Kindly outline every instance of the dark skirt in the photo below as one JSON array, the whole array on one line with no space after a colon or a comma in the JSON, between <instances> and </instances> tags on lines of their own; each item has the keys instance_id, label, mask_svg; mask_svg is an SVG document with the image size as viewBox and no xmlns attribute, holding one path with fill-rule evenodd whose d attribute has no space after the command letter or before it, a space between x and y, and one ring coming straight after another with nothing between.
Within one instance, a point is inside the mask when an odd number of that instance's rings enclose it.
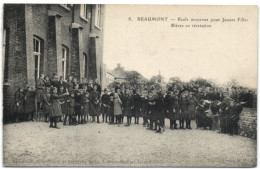
<instances>
[{"instance_id":1,"label":"dark skirt","mask_svg":"<svg viewBox=\"0 0 260 169\"><path fill-rule=\"evenodd\" d=\"M140 117L141 113L141 110L140 109L142 108L138 107L134 107L133 112L133 116L136 117Z\"/></svg>"},{"instance_id":2,"label":"dark skirt","mask_svg":"<svg viewBox=\"0 0 260 169\"><path fill-rule=\"evenodd\" d=\"M76 115L82 115L81 106L82 105L76 105L74 106L75 114Z\"/></svg>"},{"instance_id":3,"label":"dark skirt","mask_svg":"<svg viewBox=\"0 0 260 169\"><path fill-rule=\"evenodd\" d=\"M186 116L187 121L188 120L190 120L194 117L195 113L195 106L193 105L189 105L188 108Z\"/></svg>"},{"instance_id":4,"label":"dark skirt","mask_svg":"<svg viewBox=\"0 0 260 169\"><path fill-rule=\"evenodd\" d=\"M188 109L187 106L181 106L181 110L179 118L182 119L184 119L185 118L186 120L187 114Z\"/></svg>"},{"instance_id":5,"label":"dark skirt","mask_svg":"<svg viewBox=\"0 0 260 169\"><path fill-rule=\"evenodd\" d=\"M72 106L68 106L67 108L66 115L75 115L75 113L74 106L70 107Z\"/></svg>"},{"instance_id":6,"label":"dark skirt","mask_svg":"<svg viewBox=\"0 0 260 169\"><path fill-rule=\"evenodd\" d=\"M54 100L53 102L52 100L51 106L51 110L49 116L50 117L55 117L62 116L62 112L60 102L59 100Z\"/></svg>"},{"instance_id":7,"label":"dark skirt","mask_svg":"<svg viewBox=\"0 0 260 169\"><path fill-rule=\"evenodd\" d=\"M89 111L90 109L89 114L91 116L99 116L101 114L100 111L100 105L98 104L90 103L90 106Z\"/></svg>"},{"instance_id":8,"label":"dark skirt","mask_svg":"<svg viewBox=\"0 0 260 169\"><path fill-rule=\"evenodd\" d=\"M88 115L89 113L89 103L83 103L82 106L82 115Z\"/></svg>"},{"instance_id":9,"label":"dark skirt","mask_svg":"<svg viewBox=\"0 0 260 169\"><path fill-rule=\"evenodd\" d=\"M124 116L128 117L132 117L133 115L132 114L132 110L130 106L124 106L123 113Z\"/></svg>"}]
</instances>

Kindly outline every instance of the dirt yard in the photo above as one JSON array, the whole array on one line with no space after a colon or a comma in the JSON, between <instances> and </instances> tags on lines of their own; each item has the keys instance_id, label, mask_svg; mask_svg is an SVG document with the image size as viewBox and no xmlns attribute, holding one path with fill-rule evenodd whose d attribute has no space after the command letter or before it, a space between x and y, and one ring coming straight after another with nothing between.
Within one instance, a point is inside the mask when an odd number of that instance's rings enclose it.
<instances>
[{"instance_id":1,"label":"dirt yard","mask_svg":"<svg viewBox=\"0 0 260 169\"><path fill-rule=\"evenodd\" d=\"M53 129L48 127L49 123L39 122L28 122L4 125L3 142L4 140L3 155L4 166L127 166L132 167L136 166L177 167L252 167L256 166L257 157L256 156L256 150L257 144L255 140L239 136L231 136L207 130L199 129L195 129L194 121L192 124L193 130L169 130L169 121L166 119L166 131L160 134L147 130L141 125L133 124L129 127L114 125L92 123L74 126L63 126L59 123L60 129Z\"/></svg>"}]
</instances>

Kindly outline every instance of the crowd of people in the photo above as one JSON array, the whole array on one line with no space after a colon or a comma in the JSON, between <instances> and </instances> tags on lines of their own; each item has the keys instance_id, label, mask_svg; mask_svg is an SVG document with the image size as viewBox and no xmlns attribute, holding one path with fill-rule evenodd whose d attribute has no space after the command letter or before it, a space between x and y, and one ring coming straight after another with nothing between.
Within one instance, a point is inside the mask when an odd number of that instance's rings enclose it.
<instances>
[{"instance_id":1,"label":"crowd of people","mask_svg":"<svg viewBox=\"0 0 260 169\"><path fill-rule=\"evenodd\" d=\"M201 127L205 129L219 130L220 133L238 134L238 128L239 114L242 112L243 106L249 107L253 107L253 96L251 92L244 88L240 87L233 87L229 89L200 85L196 83L183 83L185 84L174 83L170 84L166 89L160 88L159 89L154 86L139 85L134 88L128 85L124 85L119 83L109 89L102 90L98 80L89 80L82 78L80 84L76 78L69 76L67 80L54 73L51 79L42 73L34 86L29 86L25 89L21 88L15 93L15 105L14 110L16 114L16 121L41 121L41 117L46 122L50 122L50 128L59 128L57 122L63 122L63 125L73 125L84 124L90 122L104 122L112 125L115 124L119 125L123 124L128 128L132 123L139 124L139 119L142 118L142 125L148 129L161 133L165 130L165 120L170 119L170 130L185 129L192 129L190 120L195 119L197 128Z\"/></svg>"}]
</instances>

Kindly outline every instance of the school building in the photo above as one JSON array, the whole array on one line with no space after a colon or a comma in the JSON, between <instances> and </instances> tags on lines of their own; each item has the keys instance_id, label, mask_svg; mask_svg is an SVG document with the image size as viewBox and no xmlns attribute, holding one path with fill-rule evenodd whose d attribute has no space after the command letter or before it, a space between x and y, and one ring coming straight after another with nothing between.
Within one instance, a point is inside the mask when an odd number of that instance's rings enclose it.
<instances>
[{"instance_id":1,"label":"school building","mask_svg":"<svg viewBox=\"0 0 260 169\"><path fill-rule=\"evenodd\" d=\"M25 87L28 85L34 85L40 74L45 74L51 78L54 72L67 78L70 74L80 81L84 76L88 79L99 79L101 85L103 78L103 32L104 14L105 6L98 4L4 4L3 39L2 53L4 78L3 76L3 101L4 112L8 113L12 112L12 106L14 102L14 92L20 87Z\"/></svg>"}]
</instances>

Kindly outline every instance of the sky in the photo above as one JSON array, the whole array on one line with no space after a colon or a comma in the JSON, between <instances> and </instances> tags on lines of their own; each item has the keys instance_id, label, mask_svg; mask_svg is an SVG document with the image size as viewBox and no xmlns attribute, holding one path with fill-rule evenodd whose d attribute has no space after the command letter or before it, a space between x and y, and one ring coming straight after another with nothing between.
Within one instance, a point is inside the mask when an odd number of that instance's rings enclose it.
<instances>
[{"instance_id":1,"label":"sky","mask_svg":"<svg viewBox=\"0 0 260 169\"><path fill-rule=\"evenodd\" d=\"M112 70L116 67L118 63L127 70L135 70L141 73L145 77L149 79L154 75L158 75L160 71L167 81L170 77L179 76L184 82L199 77L213 80L220 84L226 83L232 79L236 80L241 84L250 87L257 88L257 82L257 17L258 15L256 7L252 6L236 7L238 6L195 6L189 6L157 5L106 5L104 27L104 52L103 59L108 68ZM194 19L233 19L244 18L248 20L247 22L191 22L192 17ZM211 25L211 28L189 28L171 27L171 23L181 25L204 24ZM137 21L137 17L168 17L166 21ZM177 21L178 17L190 19L188 21ZM130 16L133 21L128 21Z\"/></svg>"}]
</instances>

